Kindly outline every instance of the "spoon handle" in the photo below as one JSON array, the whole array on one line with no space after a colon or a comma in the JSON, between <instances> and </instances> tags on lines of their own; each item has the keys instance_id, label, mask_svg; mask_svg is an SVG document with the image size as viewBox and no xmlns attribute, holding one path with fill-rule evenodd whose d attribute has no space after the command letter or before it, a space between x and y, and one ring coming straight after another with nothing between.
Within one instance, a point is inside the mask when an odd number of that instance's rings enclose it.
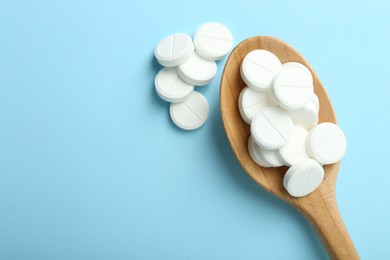
<instances>
[{"instance_id":1,"label":"spoon handle","mask_svg":"<svg viewBox=\"0 0 390 260\"><path fill-rule=\"evenodd\" d=\"M350 260L360 259L346 228L339 211L334 193L327 194L327 196L324 196L320 193L313 193L314 196L308 196L307 199L303 199L299 204L300 205L299 209L313 227L322 242L325 246L331 259Z\"/></svg>"}]
</instances>

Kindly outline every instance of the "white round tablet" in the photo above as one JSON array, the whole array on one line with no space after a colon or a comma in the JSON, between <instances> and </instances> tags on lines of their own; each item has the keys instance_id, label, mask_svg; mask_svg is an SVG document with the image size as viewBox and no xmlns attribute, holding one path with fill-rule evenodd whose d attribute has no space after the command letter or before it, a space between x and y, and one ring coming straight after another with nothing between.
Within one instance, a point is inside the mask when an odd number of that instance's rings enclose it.
<instances>
[{"instance_id":1,"label":"white round tablet","mask_svg":"<svg viewBox=\"0 0 390 260\"><path fill-rule=\"evenodd\" d=\"M257 164L263 167L273 167L272 164L271 164L265 160L265 158L261 155L260 151L261 147L256 144L253 140L252 136L250 136L248 140L248 151L253 161Z\"/></svg>"},{"instance_id":2,"label":"white round tablet","mask_svg":"<svg viewBox=\"0 0 390 260\"><path fill-rule=\"evenodd\" d=\"M268 106L272 106L271 97L269 92L258 92L248 87L245 87L240 93L238 105L240 114L244 121L248 124L250 124L254 116L258 113L261 108Z\"/></svg>"},{"instance_id":3,"label":"white round tablet","mask_svg":"<svg viewBox=\"0 0 390 260\"><path fill-rule=\"evenodd\" d=\"M291 196L297 197L301 197L305 196L309 194L319 187L323 179L324 175L324 170L319 163L312 159L304 159L295 164L289 168L285 175L283 180L283 184L285 188Z\"/></svg>"},{"instance_id":4,"label":"white round tablet","mask_svg":"<svg viewBox=\"0 0 390 260\"><path fill-rule=\"evenodd\" d=\"M278 150L277 149L277 154L280 159L286 166L290 166L304 159L310 158L306 148L306 139L308 132L307 130L299 126L295 125L293 134L289 141L288 140L287 144L282 147Z\"/></svg>"},{"instance_id":5,"label":"white round tablet","mask_svg":"<svg viewBox=\"0 0 390 260\"><path fill-rule=\"evenodd\" d=\"M272 53L268 51L264 50L255 50L248 53L241 64L240 70L243 81L250 87L257 91L264 91L270 88L276 74L280 72L282 68L282 66L278 58Z\"/></svg>"},{"instance_id":6,"label":"white round tablet","mask_svg":"<svg viewBox=\"0 0 390 260\"><path fill-rule=\"evenodd\" d=\"M290 111L288 111L288 113L291 117L294 123L295 124L303 127L308 130L309 130L318 123L318 110L315 104L310 102L303 107L296 110Z\"/></svg>"},{"instance_id":7,"label":"white round tablet","mask_svg":"<svg viewBox=\"0 0 390 260\"><path fill-rule=\"evenodd\" d=\"M313 78L311 73L309 69L304 65L300 63L296 62L287 62L282 64L282 67L296 67L304 71L307 75L307 76L311 78L311 81L313 81Z\"/></svg>"},{"instance_id":8,"label":"white round tablet","mask_svg":"<svg viewBox=\"0 0 390 260\"><path fill-rule=\"evenodd\" d=\"M215 61L206 60L200 56L195 51L188 60L182 64L177 67L177 71L179 75L182 79L188 83L193 85L200 86L206 85L211 82L211 81L217 72L217 66Z\"/></svg>"},{"instance_id":9,"label":"white round tablet","mask_svg":"<svg viewBox=\"0 0 390 260\"><path fill-rule=\"evenodd\" d=\"M346 151L347 142L344 134L342 130L336 125L332 123L326 122L327 123L322 123L312 128L308 135L306 143L308 151L311 157L316 160L321 164L330 164L335 163L342 159Z\"/></svg>"},{"instance_id":10,"label":"white round tablet","mask_svg":"<svg viewBox=\"0 0 390 260\"><path fill-rule=\"evenodd\" d=\"M280 159L277 154L277 150L273 150L265 149L259 146L260 145L255 145L259 148L259 153L262 158L273 167L279 167L284 165L284 162L281 160Z\"/></svg>"},{"instance_id":11,"label":"white round tablet","mask_svg":"<svg viewBox=\"0 0 390 260\"><path fill-rule=\"evenodd\" d=\"M191 95L184 101L180 103L170 103L170 114L171 118L176 125L181 128L187 130L193 130L198 128L204 124L207 120L209 112L209 106L207 101L203 95L195 91L193 91Z\"/></svg>"},{"instance_id":12,"label":"white round tablet","mask_svg":"<svg viewBox=\"0 0 390 260\"><path fill-rule=\"evenodd\" d=\"M300 108L306 105L311 97L314 91L313 83L312 79L303 68L300 68L296 66L287 66L282 69L275 77L273 83L272 92L275 99L281 107L287 110L295 110Z\"/></svg>"},{"instance_id":13,"label":"white round tablet","mask_svg":"<svg viewBox=\"0 0 390 260\"><path fill-rule=\"evenodd\" d=\"M250 130L254 140L257 144L266 149L272 150L277 149L283 146L288 142L292 135L293 131L293 123L291 117L283 110L279 108L271 107L265 107L260 110L257 115L253 118Z\"/></svg>"},{"instance_id":14,"label":"white round tablet","mask_svg":"<svg viewBox=\"0 0 390 260\"><path fill-rule=\"evenodd\" d=\"M159 63L164 66L169 67L173 67L181 64L187 60L191 55L194 51L194 45L190 36L186 34L182 33L176 33L178 34L173 34L165 38L158 43L154 51L155 56Z\"/></svg>"},{"instance_id":15,"label":"white round tablet","mask_svg":"<svg viewBox=\"0 0 390 260\"><path fill-rule=\"evenodd\" d=\"M318 112L320 107L318 96L313 92L313 93L310 99L309 98L309 103L310 103L314 104Z\"/></svg>"},{"instance_id":16,"label":"white round tablet","mask_svg":"<svg viewBox=\"0 0 390 260\"><path fill-rule=\"evenodd\" d=\"M203 58L211 60L219 60L223 58L230 50L232 46L233 42L233 37L231 33L228 28L221 24L213 22L209 22L202 25L196 30L194 37L194 41L195 47L197 51Z\"/></svg>"},{"instance_id":17,"label":"white round tablet","mask_svg":"<svg viewBox=\"0 0 390 260\"><path fill-rule=\"evenodd\" d=\"M164 100L170 102L175 102L173 103L181 102L187 99L194 89L194 86L187 83L182 80L177 73L175 68L162 68L158 73L155 78L155 88L158 95Z\"/></svg>"}]
</instances>

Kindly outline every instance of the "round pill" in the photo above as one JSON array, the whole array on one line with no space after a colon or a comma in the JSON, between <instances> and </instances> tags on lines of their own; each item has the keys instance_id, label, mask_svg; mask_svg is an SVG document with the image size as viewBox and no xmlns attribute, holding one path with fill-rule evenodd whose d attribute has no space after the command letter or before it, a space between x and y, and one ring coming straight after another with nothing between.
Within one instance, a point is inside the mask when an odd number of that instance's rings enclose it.
<instances>
[{"instance_id":1,"label":"round pill","mask_svg":"<svg viewBox=\"0 0 390 260\"><path fill-rule=\"evenodd\" d=\"M275 99L279 105L283 108L287 110L295 110L300 108L306 105L306 104L312 96L314 90L312 78L308 76L307 72L303 69L296 66L288 66L282 68L281 72L276 75L273 83L272 92Z\"/></svg>"},{"instance_id":2,"label":"round pill","mask_svg":"<svg viewBox=\"0 0 390 260\"><path fill-rule=\"evenodd\" d=\"M187 130L193 130L198 128L204 124L207 120L209 112L209 106L207 101L203 95L195 91L193 91L191 95L184 101L180 103L170 103L170 114L171 118L176 125L181 128Z\"/></svg>"},{"instance_id":3,"label":"round pill","mask_svg":"<svg viewBox=\"0 0 390 260\"><path fill-rule=\"evenodd\" d=\"M308 130L309 130L318 123L318 110L315 104L310 102L303 107L296 110L290 111L288 111L288 113L291 117L294 123L295 124L303 127Z\"/></svg>"},{"instance_id":4,"label":"round pill","mask_svg":"<svg viewBox=\"0 0 390 260\"><path fill-rule=\"evenodd\" d=\"M303 70L311 80L312 82L313 80L313 78L311 73L309 69L304 65L300 63L296 62L287 62L283 64L282 63L282 67L296 67Z\"/></svg>"},{"instance_id":5,"label":"round pill","mask_svg":"<svg viewBox=\"0 0 390 260\"><path fill-rule=\"evenodd\" d=\"M310 103L314 104L318 112L319 110L319 106L320 108L318 96L313 92L313 93L310 99L309 98L309 103Z\"/></svg>"},{"instance_id":6,"label":"round pill","mask_svg":"<svg viewBox=\"0 0 390 260\"><path fill-rule=\"evenodd\" d=\"M211 82L211 81L217 72L217 66L215 61L206 60L200 56L195 51L188 60L182 64L177 67L177 71L179 75L182 79L188 83L193 85L200 86L206 85Z\"/></svg>"},{"instance_id":7,"label":"round pill","mask_svg":"<svg viewBox=\"0 0 390 260\"><path fill-rule=\"evenodd\" d=\"M319 187L323 179L324 175L324 170L319 163L312 159L304 159L295 164L289 168L285 175L283 180L283 184L285 188L291 196L297 197L301 197L305 196L309 194Z\"/></svg>"},{"instance_id":8,"label":"round pill","mask_svg":"<svg viewBox=\"0 0 390 260\"><path fill-rule=\"evenodd\" d=\"M232 46L233 42L233 37L231 33L228 28L221 24L213 22L209 22L202 25L196 30L194 37L194 41L195 47L197 51L203 58L211 60L219 60L223 58L230 50Z\"/></svg>"},{"instance_id":9,"label":"round pill","mask_svg":"<svg viewBox=\"0 0 390 260\"><path fill-rule=\"evenodd\" d=\"M278 58L272 53L268 51L264 50L255 50L248 53L241 64L240 70L243 81L250 87L257 91L263 91L269 89L271 85L276 74L280 72L282 68L282 66Z\"/></svg>"},{"instance_id":10,"label":"round pill","mask_svg":"<svg viewBox=\"0 0 390 260\"><path fill-rule=\"evenodd\" d=\"M307 149L311 157L316 160L321 164L331 164L341 160L345 153L347 144L345 136L342 130L336 125L332 123L326 122L318 125L312 128L307 137L306 146L307 144Z\"/></svg>"},{"instance_id":11,"label":"round pill","mask_svg":"<svg viewBox=\"0 0 390 260\"><path fill-rule=\"evenodd\" d=\"M194 45L190 36L186 34L182 33L178 33L169 36L160 41L157 45L154 52L156 58L161 65L168 67L173 67L181 64L187 60L191 55L194 51Z\"/></svg>"},{"instance_id":12,"label":"round pill","mask_svg":"<svg viewBox=\"0 0 390 260\"><path fill-rule=\"evenodd\" d=\"M290 166L304 159L310 158L306 148L306 139L308 132L307 130L299 126L295 125L293 134L289 141L282 147L278 150L277 149L277 154L280 159L286 166Z\"/></svg>"},{"instance_id":13,"label":"round pill","mask_svg":"<svg viewBox=\"0 0 390 260\"><path fill-rule=\"evenodd\" d=\"M271 99L272 99L269 92L258 92L248 87L245 87L241 92L239 98L238 105L240 114L244 121L248 124L250 124L254 116L258 113L261 108L272 105Z\"/></svg>"},{"instance_id":14,"label":"round pill","mask_svg":"<svg viewBox=\"0 0 390 260\"><path fill-rule=\"evenodd\" d=\"M266 161L266 160L260 153L260 151L261 147L256 144L253 140L252 136L250 136L248 140L248 151L253 161L255 161L255 163L263 167L274 167L270 163Z\"/></svg>"},{"instance_id":15,"label":"round pill","mask_svg":"<svg viewBox=\"0 0 390 260\"><path fill-rule=\"evenodd\" d=\"M293 131L293 123L291 117L283 110L279 108L271 107L265 107L260 110L257 115L253 118L250 130L254 140L257 144L266 149L272 150L273 149L277 149L283 146L288 142L292 135Z\"/></svg>"},{"instance_id":16,"label":"round pill","mask_svg":"<svg viewBox=\"0 0 390 260\"><path fill-rule=\"evenodd\" d=\"M277 152L279 150L273 150L265 149L259 146L259 145L255 145L259 148L259 153L262 158L273 167L279 167L284 165L284 162L278 157Z\"/></svg>"},{"instance_id":17,"label":"round pill","mask_svg":"<svg viewBox=\"0 0 390 260\"><path fill-rule=\"evenodd\" d=\"M177 73L175 68L162 68L158 73L155 78L155 88L158 95L164 100L170 102L175 102L173 103L181 102L187 99L194 89L194 86L187 83L182 80Z\"/></svg>"}]
</instances>

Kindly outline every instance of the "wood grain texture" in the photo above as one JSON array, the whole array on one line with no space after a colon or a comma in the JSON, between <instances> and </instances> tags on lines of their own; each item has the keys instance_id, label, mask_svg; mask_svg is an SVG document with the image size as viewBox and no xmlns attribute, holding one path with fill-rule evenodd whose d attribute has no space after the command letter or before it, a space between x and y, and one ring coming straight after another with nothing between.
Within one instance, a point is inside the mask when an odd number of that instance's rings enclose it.
<instances>
[{"instance_id":1,"label":"wood grain texture","mask_svg":"<svg viewBox=\"0 0 390 260\"><path fill-rule=\"evenodd\" d=\"M283 186L283 178L287 167L271 168L264 168L256 164L251 158L248 152L247 144L250 133L250 128L241 118L238 107L238 100L241 90L246 86L240 75L240 65L246 54L255 49L263 49L274 53L282 63L293 61L301 63L308 67L313 76L315 92L318 96L320 103L319 122L331 122L336 123L336 117L332 105L324 88L315 72L304 58L294 49L282 41L273 37L265 36L258 36L243 40L232 52L226 63L222 77L220 92L220 106L224 127L231 146L239 162L250 177L266 190L290 204L303 214L316 231L332 259L360 259L338 211L335 194L335 185L339 167L339 163L328 165L324 167L325 172L324 181L316 191L302 198L295 198L289 195Z\"/></svg>"}]
</instances>

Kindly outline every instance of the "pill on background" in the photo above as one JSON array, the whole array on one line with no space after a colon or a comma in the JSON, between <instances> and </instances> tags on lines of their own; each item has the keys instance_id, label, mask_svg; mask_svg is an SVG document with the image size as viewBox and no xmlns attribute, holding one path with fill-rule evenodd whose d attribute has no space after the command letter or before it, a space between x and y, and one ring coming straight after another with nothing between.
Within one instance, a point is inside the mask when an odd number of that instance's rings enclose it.
<instances>
[{"instance_id":1,"label":"pill on background","mask_svg":"<svg viewBox=\"0 0 390 260\"><path fill-rule=\"evenodd\" d=\"M186 34L182 33L176 33L178 34L173 34L161 40L157 45L154 51L155 56L159 63L164 66L168 67L172 67L180 65L184 62L191 56L194 51L194 45L190 36Z\"/></svg>"},{"instance_id":2,"label":"pill on background","mask_svg":"<svg viewBox=\"0 0 390 260\"><path fill-rule=\"evenodd\" d=\"M210 22L202 25L196 30L194 37L194 41L195 47L197 51L203 58L211 60L219 60L223 58L230 50L232 46L233 42L233 37L231 33L228 28L223 25L219 23L214 22Z\"/></svg>"},{"instance_id":3,"label":"pill on background","mask_svg":"<svg viewBox=\"0 0 390 260\"><path fill-rule=\"evenodd\" d=\"M302 68L295 66L287 66L282 69L275 77L273 82L272 91L274 97L278 104L283 108L287 110L295 110L300 108L306 105L311 97L314 91L313 83L312 78L308 76L307 72Z\"/></svg>"},{"instance_id":4,"label":"pill on background","mask_svg":"<svg viewBox=\"0 0 390 260\"><path fill-rule=\"evenodd\" d=\"M250 155L250 156L255 163L263 167L273 167L272 164L267 161L260 153L260 151L261 147L256 144L253 140L252 136L250 136L248 140L248 151Z\"/></svg>"},{"instance_id":5,"label":"pill on background","mask_svg":"<svg viewBox=\"0 0 390 260\"><path fill-rule=\"evenodd\" d=\"M319 163L312 159L304 159L295 164L289 168L285 175L283 180L283 184L286 189L291 196L297 197L301 197L305 196L309 194L319 187L323 179L324 175L324 169Z\"/></svg>"},{"instance_id":6,"label":"pill on background","mask_svg":"<svg viewBox=\"0 0 390 260\"><path fill-rule=\"evenodd\" d=\"M288 142L292 135L293 131L293 122L291 118L285 111L280 108L270 107L265 107L260 110L257 115L253 118L250 129L253 138L256 143L262 147L266 149L277 149L283 146Z\"/></svg>"},{"instance_id":7,"label":"pill on background","mask_svg":"<svg viewBox=\"0 0 390 260\"><path fill-rule=\"evenodd\" d=\"M268 91L266 92L258 92L248 87L245 87L241 92L239 98L238 105L240 114L244 121L248 124L250 124L254 116L258 113L261 108L268 106L273 106L274 104L272 100L272 97Z\"/></svg>"},{"instance_id":8,"label":"pill on background","mask_svg":"<svg viewBox=\"0 0 390 260\"><path fill-rule=\"evenodd\" d=\"M296 110L290 111L288 111L288 113L291 117L294 123L295 124L303 127L309 131L313 126L317 125L318 121L318 110L315 104L311 102L308 102L305 106Z\"/></svg>"},{"instance_id":9,"label":"pill on background","mask_svg":"<svg viewBox=\"0 0 390 260\"><path fill-rule=\"evenodd\" d=\"M194 86L187 83L182 80L177 73L176 68L162 68L158 73L155 78L155 88L158 95L164 100L170 102L175 102L173 103L181 102L187 99L194 89Z\"/></svg>"},{"instance_id":10,"label":"pill on background","mask_svg":"<svg viewBox=\"0 0 390 260\"><path fill-rule=\"evenodd\" d=\"M342 130L336 125L332 123L327 122L316 125L312 128L307 137L306 146L307 144L307 149L311 157L316 160L321 164L330 164L335 163L342 159L346 151L347 142L344 134Z\"/></svg>"},{"instance_id":11,"label":"pill on background","mask_svg":"<svg viewBox=\"0 0 390 260\"><path fill-rule=\"evenodd\" d=\"M270 88L275 75L281 71L282 66L278 58L272 53L268 51L264 50L255 50L248 53L245 57L241 64L240 70L243 81L250 87L257 91L264 91Z\"/></svg>"},{"instance_id":12,"label":"pill on background","mask_svg":"<svg viewBox=\"0 0 390 260\"><path fill-rule=\"evenodd\" d=\"M188 60L182 64L177 67L177 71L179 75L182 79L188 83L193 85L200 86L206 85L211 82L211 81L217 72L217 64L213 61L207 60L201 57L198 53L194 52Z\"/></svg>"},{"instance_id":13,"label":"pill on background","mask_svg":"<svg viewBox=\"0 0 390 260\"><path fill-rule=\"evenodd\" d=\"M207 101L203 95L198 92L193 91L191 95L184 101L179 103L170 103L170 114L171 118L176 125L181 128L185 130L193 130L198 128L202 126L207 120L209 112L209 106Z\"/></svg>"},{"instance_id":14,"label":"pill on background","mask_svg":"<svg viewBox=\"0 0 390 260\"><path fill-rule=\"evenodd\" d=\"M277 150L277 155L284 164L289 167L302 160L309 158L309 155L306 148L306 139L308 131L302 127L295 125L294 128L293 134L289 141L284 146Z\"/></svg>"}]
</instances>

